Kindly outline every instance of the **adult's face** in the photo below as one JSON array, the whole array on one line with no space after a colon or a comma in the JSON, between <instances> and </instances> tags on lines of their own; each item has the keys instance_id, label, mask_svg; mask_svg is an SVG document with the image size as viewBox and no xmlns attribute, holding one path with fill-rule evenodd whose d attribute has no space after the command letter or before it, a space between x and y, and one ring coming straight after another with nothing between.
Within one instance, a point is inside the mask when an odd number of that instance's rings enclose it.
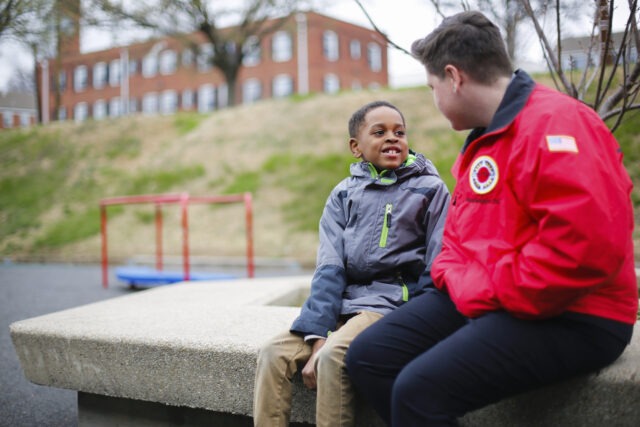
<instances>
[{"instance_id":1,"label":"adult's face","mask_svg":"<svg viewBox=\"0 0 640 427\"><path fill-rule=\"evenodd\" d=\"M447 74L442 78L427 72L427 85L431 88L435 105L446 118L450 121L451 125L454 130L463 130L468 128L465 124L464 109L458 91L458 84L451 75Z\"/></svg>"}]
</instances>

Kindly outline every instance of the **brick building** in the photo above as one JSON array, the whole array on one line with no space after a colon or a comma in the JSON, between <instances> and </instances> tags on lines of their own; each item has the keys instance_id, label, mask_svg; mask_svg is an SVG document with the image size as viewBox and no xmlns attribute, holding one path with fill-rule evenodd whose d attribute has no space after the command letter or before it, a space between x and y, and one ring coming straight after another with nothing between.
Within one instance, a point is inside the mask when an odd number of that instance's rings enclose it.
<instances>
[{"instance_id":1,"label":"brick building","mask_svg":"<svg viewBox=\"0 0 640 427\"><path fill-rule=\"evenodd\" d=\"M202 34L196 33L179 37L167 37L110 49L82 54L79 49L79 37L77 33L66 39L61 58L42 62L39 67L37 81L42 95L39 101L42 113L42 121L100 119L135 113L152 114L172 114L178 111L208 112L228 105L228 89L221 71L213 68L210 60L213 50ZM289 16L278 30L254 45L246 56L237 80L235 98L237 103L250 103L262 99L317 92L332 93L341 90L384 87L388 85L387 52L385 40L375 31L313 12L302 12ZM194 42L198 49L190 47Z\"/></svg>"}]
</instances>

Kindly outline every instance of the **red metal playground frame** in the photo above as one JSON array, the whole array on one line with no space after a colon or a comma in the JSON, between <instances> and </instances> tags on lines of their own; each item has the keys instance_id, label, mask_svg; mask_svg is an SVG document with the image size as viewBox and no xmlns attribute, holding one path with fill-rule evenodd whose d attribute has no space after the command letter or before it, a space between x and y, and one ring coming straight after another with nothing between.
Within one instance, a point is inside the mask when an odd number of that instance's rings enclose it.
<instances>
[{"instance_id":1,"label":"red metal playground frame","mask_svg":"<svg viewBox=\"0 0 640 427\"><path fill-rule=\"evenodd\" d=\"M107 207L114 205L139 204L155 204L156 244L156 269L161 271L163 267L162 228L163 219L162 206L168 204L179 204L181 208L182 245L183 273L185 282L190 279L188 206L192 203L231 203L244 202L245 209L246 235L247 246L246 250L247 264L247 274L249 278L253 278L255 268L253 250L252 209L252 197L250 193L214 196L193 197L186 193L178 194L157 194L115 197L102 199L100 203L102 247L102 282L105 289L108 285L108 259L107 236Z\"/></svg>"}]
</instances>

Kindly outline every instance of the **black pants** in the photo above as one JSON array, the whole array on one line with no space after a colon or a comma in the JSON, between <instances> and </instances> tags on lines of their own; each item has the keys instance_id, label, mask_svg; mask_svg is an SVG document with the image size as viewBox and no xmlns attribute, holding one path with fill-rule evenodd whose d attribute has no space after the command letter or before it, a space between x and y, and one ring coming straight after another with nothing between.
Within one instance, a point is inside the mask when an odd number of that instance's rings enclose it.
<instances>
[{"instance_id":1,"label":"black pants","mask_svg":"<svg viewBox=\"0 0 640 427\"><path fill-rule=\"evenodd\" d=\"M361 333L351 344L347 354L347 369L356 388L368 401L388 424L400 427L450 426L457 425L457 418L469 412L518 393L584 373L593 372L609 364L619 357L631 338L633 326L590 316L569 314L546 320L529 321L515 318L505 312L490 313L476 319L468 319L460 314L446 294L431 289L383 318Z\"/></svg>"}]
</instances>

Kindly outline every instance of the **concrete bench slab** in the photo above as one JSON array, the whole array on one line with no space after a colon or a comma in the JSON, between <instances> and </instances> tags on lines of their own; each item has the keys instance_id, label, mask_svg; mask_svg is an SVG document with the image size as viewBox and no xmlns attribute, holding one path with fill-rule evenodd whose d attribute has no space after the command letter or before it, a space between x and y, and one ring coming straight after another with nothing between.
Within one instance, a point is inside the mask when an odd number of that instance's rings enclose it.
<instances>
[{"instance_id":1,"label":"concrete bench slab","mask_svg":"<svg viewBox=\"0 0 640 427\"><path fill-rule=\"evenodd\" d=\"M145 409L132 410L136 402L142 402L140 408L153 404L198 411L190 419L208 420L187 425L204 425L211 422L201 412L237 416L237 425L250 425L256 355L262 342L273 335L287 329L299 312L299 305L308 293L311 276L296 276L226 281L183 283L150 290L13 323L10 327L12 340L26 377L37 384L79 391L79 425L99 425L89 412L102 397L111 410L102 412L102 417L116 416L117 408L125 407L132 425L142 425L136 414L142 417ZM629 426L640 424L640 342L636 334L632 344L615 364L599 373L513 398L467 415L461 422L466 426L599 426L604 425ZM315 395L296 380L292 418L293 422L314 424L315 416ZM382 424L369 408L360 408L358 426L378 426ZM120 419L117 425L127 425Z\"/></svg>"}]
</instances>

